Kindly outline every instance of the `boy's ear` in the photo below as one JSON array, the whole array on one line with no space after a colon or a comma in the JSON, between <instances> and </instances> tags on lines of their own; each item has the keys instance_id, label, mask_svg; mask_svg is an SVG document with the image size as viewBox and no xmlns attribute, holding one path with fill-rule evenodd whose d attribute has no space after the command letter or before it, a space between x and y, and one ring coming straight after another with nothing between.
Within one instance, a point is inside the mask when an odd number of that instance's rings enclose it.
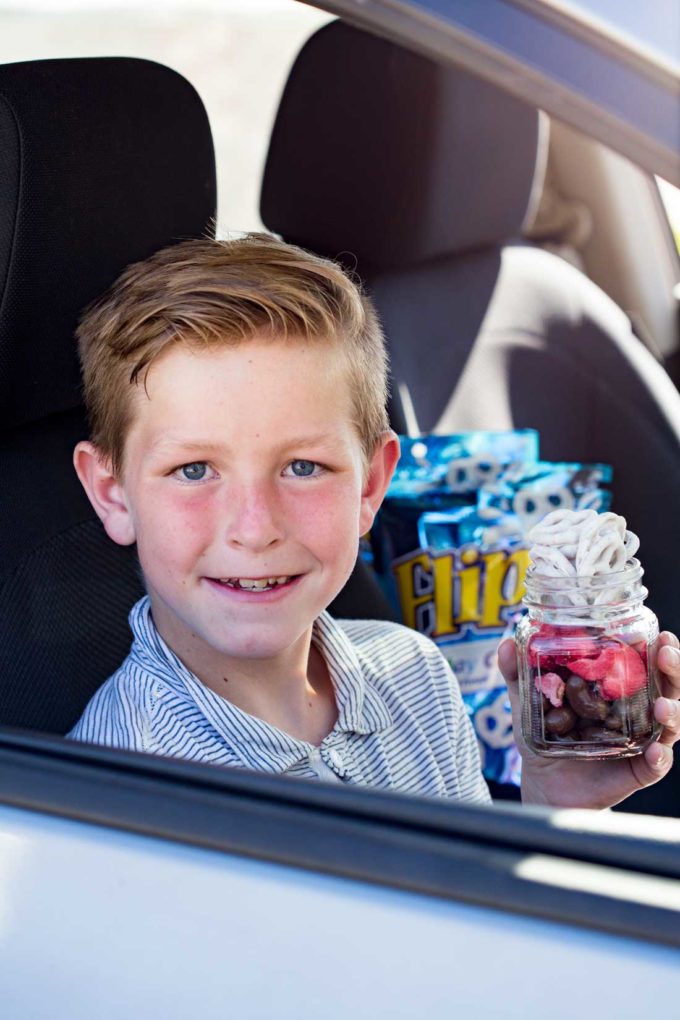
<instances>
[{"instance_id":1,"label":"boy's ear","mask_svg":"<svg viewBox=\"0 0 680 1020\"><path fill-rule=\"evenodd\" d=\"M78 442L74 450L73 461L76 472L96 513L102 522L109 537L120 545L132 545L136 539L133 519L127 504L123 487L113 474L109 459L102 457L98 449L90 442Z\"/></svg>"},{"instance_id":2,"label":"boy's ear","mask_svg":"<svg viewBox=\"0 0 680 1020\"><path fill-rule=\"evenodd\" d=\"M362 535L369 531L378 510L384 497L400 456L400 446L398 436L391 430L386 430L382 435L369 461L367 477L362 490L360 518L360 534Z\"/></svg>"}]
</instances>

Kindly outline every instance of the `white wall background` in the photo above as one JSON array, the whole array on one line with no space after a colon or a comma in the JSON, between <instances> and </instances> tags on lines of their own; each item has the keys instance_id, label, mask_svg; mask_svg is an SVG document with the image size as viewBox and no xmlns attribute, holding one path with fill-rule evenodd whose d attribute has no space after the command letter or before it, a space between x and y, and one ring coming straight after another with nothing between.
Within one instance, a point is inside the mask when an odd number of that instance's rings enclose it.
<instances>
[{"instance_id":1,"label":"white wall background","mask_svg":"<svg viewBox=\"0 0 680 1020\"><path fill-rule=\"evenodd\" d=\"M291 64L302 43L317 27L329 20L329 15L291 0L83 0L0 0L0 63L55 57L111 55L144 57L165 64L180 72L196 87L208 111L215 142L218 170L218 233L261 228L258 212L259 187L267 140L279 98Z\"/></svg>"}]
</instances>

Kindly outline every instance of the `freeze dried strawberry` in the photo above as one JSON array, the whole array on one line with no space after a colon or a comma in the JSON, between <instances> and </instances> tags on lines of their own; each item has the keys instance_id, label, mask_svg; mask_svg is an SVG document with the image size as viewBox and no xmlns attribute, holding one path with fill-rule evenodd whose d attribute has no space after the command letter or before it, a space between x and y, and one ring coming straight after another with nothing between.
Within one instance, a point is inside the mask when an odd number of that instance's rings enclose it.
<instances>
[{"instance_id":1,"label":"freeze dried strawberry","mask_svg":"<svg viewBox=\"0 0 680 1020\"><path fill-rule=\"evenodd\" d=\"M541 659L541 665L546 669L546 659L543 651L540 645L540 642L531 641L528 647L528 660L530 665L535 668L539 666L539 654Z\"/></svg>"},{"instance_id":2,"label":"freeze dried strawberry","mask_svg":"<svg viewBox=\"0 0 680 1020\"><path fill-rule=\"evenodd\" d=\"M639 640L641 641L632 642L630 647L634 649L640 657L645 665L646 666L648 661L647 648L647 644L645 640Z\"/></svg>"},{"instance_id":3,"label":"freeze dried strawberry","mask_svg":"<svg viewBox=\"0 0 680 1020\"><path fill-rule=\"evenodd\" d=\"M579 659L599 655L599 643L584 628L557 626L544 623L531 639L528 651L529 662L534 667L540 664L543 670L551 671L560 666L570 666L574 655Z\"/></svg>"},{"instance_id":4,"label":"freeze dried strawberry","mask_svg":"<svg viewBox=\"0 0 680 1020\"><path fill-rule=\"evenodd\" d=\"M599 652L599 650L589 650L582 645L573 649L566 648L557 653L552 655L553 666L558 667L570 667L576 655L577 661L595 657Z\"/></svg>"},{"instance_id":5,"label":"freeze dried strawberry","mask_svg":"<svg viewBox=\"0 0 680 1020\"><path fill-rule=\"evenodd\" d=\"M616 653L616 657L613 667L607 670L606 675L600 684L600 690L603 698L609 701L613 701L623 697L630 697L636 693L644 687L647 679L647 669L641 657L633 647L622 644L620 651Z\"/></svg>"},{"instance_id":6,"label":"freeze dried strawberry","mask_svg":"<svg viewBox=\"0 0 680 1020\"><path fill-rule=\"evenodd\" d=\"M545 646L545 642L542 642L538 635L533 635L529 641L527 651L529 664L533 667L537 667L539 660L539 654L543 659Z\"/></svg>"},{"instance_id":7,"label":"freeze dried strawberry","mask_svg":"<svg viewBox=\"0 0 680 1020\"><path fill-rule=\"evenodd\" d=\"M586 628L548 624L543 623L535 636L548 637L586 638L590 637L589 633Z\"/></svg>"},{"instance_id":8,"label":"freeze dried strawberry","mask_svg":"<svg viewBox=\"0 0 680 1020\"><path fill-rule=\"evenodd\" d=\"M611 672L613 668L618 654L618 649L612 646L603 648L596 658L589 659L585 658L571 661L570 666L571 671L578 676L590 681L597 681L601 680Z\"/></svg>"},{"instance_id":9,"label":"freeze dried strawberry","mask_svg":"<svg viewBox=\"0 0 680 1020\"><path fill-rule=\"evenodd\" d=\"M536 689L547 697L553 706L557 708L562 707L565 689L565 682L558 674L550 672L536 675L534 682Z\"/></svg>"},{"instance_id":10,"label":"freeze dried strawberry","mask_svg":"<svg viewBox=\"0 0 680 1020\"><path fill-rule=\"evenodd\" d=\"M600 644L586 630L579 628L562 628L562 635L565 640L563 647L554 655L555 661L562 665L570 665L573 658L584 659L598 656L600 652Z\"/></svg>"},{"instance_id":11,"label":"freeze dried strawberry","mask_svg":"<svg viewBox=\"0 0 680 1020\"><path fill-rule=\"evenodd\" d=\"M599 682L600 692L603 698L611 702L622 697L630 697L642 688L646 681L647 673L646 666L642 658L633 647L621 643L614 646L605 647L597 658L576 660L571 663L571 671L586 680Z\"/></svg>"}]
</instances>

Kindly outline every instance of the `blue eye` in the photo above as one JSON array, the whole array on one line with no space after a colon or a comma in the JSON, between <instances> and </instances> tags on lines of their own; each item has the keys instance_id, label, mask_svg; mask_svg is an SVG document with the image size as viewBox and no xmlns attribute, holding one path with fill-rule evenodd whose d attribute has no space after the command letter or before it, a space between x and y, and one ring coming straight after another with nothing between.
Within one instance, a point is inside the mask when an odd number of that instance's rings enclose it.
<instances>
[{"instance_id":1,"label":"blue eye","mask_svg":"<svg viewBox=\"0 0 680 1020\"><path fill-rule=\"evenodd\" d=\"M290 466L293 474L298 477L307 477L313 475L317 465L314 462L306 460L294 460Z\"/></svg>"},{"instance_id":2,"label":"blue eye","mask_svg":"<svg viewBox=\"0 0 680 1020\"><path fill-rule=\"evenodd\" d=\"M196 462L184 465L179 469L184 480L191 481L200 481L204 479L207 471L207 466L205 462Z\"/></svg>"},{"instance_id":3,"label":"blue eye","mask_svg":"<svg viewBox=\"0 0 680 1020\"><path fill-rule=\"evenodd\" d=\"M551 505L555 507L560 507L562 504L562 497L558 494L552 494L547 497L547 502Z\"/></svg>"}]
</instances>

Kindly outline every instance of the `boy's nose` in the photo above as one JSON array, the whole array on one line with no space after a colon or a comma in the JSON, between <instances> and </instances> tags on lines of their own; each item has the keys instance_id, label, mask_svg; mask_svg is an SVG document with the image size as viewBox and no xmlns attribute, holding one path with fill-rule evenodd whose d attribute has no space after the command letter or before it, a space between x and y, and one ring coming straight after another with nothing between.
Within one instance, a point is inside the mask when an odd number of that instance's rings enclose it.
<instances>
[{"instance_id":1,"label":"boy's nose","mask_svg":"<svg viewBox=\"0 0 680 1020\"><path fill-rule=\"evenodd\" d=\"M274 493L265 486L248 487L231 492L227 498L227 507L226 538L229 544L258 552L273 546L283 538L283 531L281 510Z\"/></svg>"}]
</instances>

